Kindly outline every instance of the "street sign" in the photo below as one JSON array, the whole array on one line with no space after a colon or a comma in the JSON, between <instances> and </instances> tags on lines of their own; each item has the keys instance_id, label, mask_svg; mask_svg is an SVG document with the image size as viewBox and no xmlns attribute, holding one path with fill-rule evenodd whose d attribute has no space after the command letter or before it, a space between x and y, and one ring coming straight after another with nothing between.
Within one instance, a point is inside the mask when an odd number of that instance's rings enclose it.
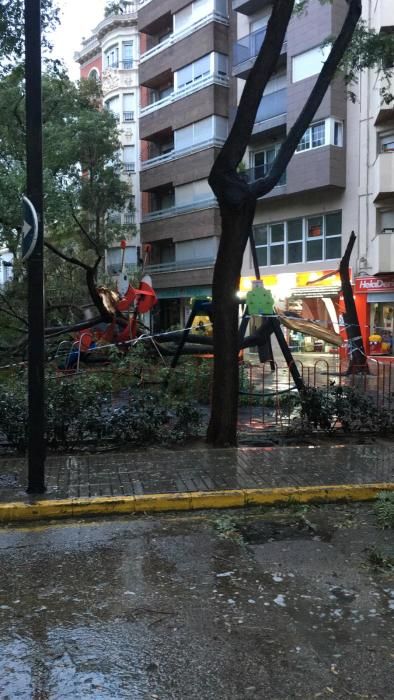
<instances>
[{"instance_id":1,"label":"street sign","mask_svg":"<svg viewBox=\"0 0 394 700\"><path fill-rule=\"evenodd\" d=\"M23 223L22 232L23 236L22 243L22 261L24 262L28 260L32 254L37 243L38 231L38 222L37 213L33 204L26 196L22 196L23 206Z\"/></svg>"}]
</instances>

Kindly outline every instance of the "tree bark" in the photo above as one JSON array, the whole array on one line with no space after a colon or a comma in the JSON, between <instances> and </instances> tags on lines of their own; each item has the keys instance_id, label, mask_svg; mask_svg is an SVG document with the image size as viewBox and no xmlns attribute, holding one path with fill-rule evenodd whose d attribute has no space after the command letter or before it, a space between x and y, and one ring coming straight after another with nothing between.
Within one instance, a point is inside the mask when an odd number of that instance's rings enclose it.
<instances>
[{"instance_id":1,"label":"tree bark","mask_svg":"<svg viewBox=\"0 0 394 700\"><path fill-rule=\"evenodd\" d=\"M352 289L349 274L349 266L351 253L353 249L356 238L355 233L352 232L345 251L340 263L339 270L340 275L345 308L344 320L346 325L346 333L349 341L350 355L349 365L347 370L347 374L362 373L368 373L369 371L367 358L364 346Z\"/></svg>"},{"instance_id":2,"label":"tree bark","mask_svg":"<svg viewBox=\"0 0 394 700\"><path fill-rule=\"evenodd\" d=\"M211 414L206 440L214 446L237 445L238 381L238 306L236 295L238 289L243 256L254 215L257 200L275 187L286 168L296 149L300 139L312 120L335 74L353 33L361 13L361 0L345 0L349 7L346 19L304 107L281 147L269 173L263 178L250 185L237 172L237 168L242 159L250 139L259 105L265 88L276 68L288 25L294 8L295 0L275 0L263 44L247 79L231 131L213 166L208 180L219 203L222 221L221 238L213 277L213 319L214 371Z\"/></svg>"}]
</instances>

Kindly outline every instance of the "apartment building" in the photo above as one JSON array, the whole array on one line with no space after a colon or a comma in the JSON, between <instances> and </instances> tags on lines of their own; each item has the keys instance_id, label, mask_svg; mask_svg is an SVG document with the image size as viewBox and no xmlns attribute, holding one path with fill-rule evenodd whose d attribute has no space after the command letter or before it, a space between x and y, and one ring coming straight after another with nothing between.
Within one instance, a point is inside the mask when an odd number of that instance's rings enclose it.
<instances>
[{"instance_id":1,"label":"apartment building","mask_svg":"<svg viewBox=\"0 0 394 700\"><path fill-rule=\"evenodd\" d=\"M75 54L75 59L80 65L81 78L95 78L101 81L103 95L104 107L112 111L118 121L121 146L121 158L123 165L123 177L131 186L131 203L134 209L133 213L127 212L115 212L111 213L114 222L123 225L123 235L127 242L125 257L126 263L130 270L134 269L138 264L140 209L139 173L139 127L138 120L139 98L139 84L138 71L139 43L137 17L140 0L119 3L122 10L108 14L82 43L80 51ZM120 272L121 252L118 241L106 251L106 269L111 275Z\"/></svg>"},{"instance_id":2,"label":"apartment building","mask_svg":"<svg viewBox=\"0 0 394 700\"><path fill-rule=\"evenodd\" d=\"M394 110L382 104L380 92L383 83L375 71L364 72L354 89L357 98L354 105L347 97L343 81L338 76L332 83L310 126L305 133L282 179L275 188L258 202L254 225L254 232L261 275L266 286L271 289L278 306L287 311L296 311L306 318L318 319L328 326L338 330L341 319L340 281L337 275L315 284L310 283L337 268L351 231L357 232L357 244L351 260L351 270L364 341L367 348L369 335L376 329L387 337L393 336L394 280ZM248 176L253 180L268 172L271 162L309 95L328 50L320 48L325 39L338 33L345 17L346 4L341 0L322 5L316 0L310 0L307 12L291 20L276 71L263 95L245 162ZM239 96L264 37L273 2L267 0L231 0L236 17L236 39L232 53L232 73L236 86L234 92ZM394 8L392 0L364 0L363 19L378 32L394 31ZM241 293L250 289L254 274L251 253L248 249L244 258ZM322 344L310 339L293 336L292 345L307 350L322 350Z\"/></svg>"},{"instance_id":3,"label":"apartment building","mask_svg":"<svg viewBox=\"0 0 394 700\"><path fill-rule=\"evenodd\" d=\"M219 149L227 136L230 98L230 46L228 0L145 0L138 11L138 27L140 34L140 113L139 128L141 148L140 185L142 197L141 242L151 250L150 271L159 300L154 323L156 330L184 324L193 297L211 295L212 276L220 232L219 208L208 184L208 176Z\"/></svg>"}]
</instances>

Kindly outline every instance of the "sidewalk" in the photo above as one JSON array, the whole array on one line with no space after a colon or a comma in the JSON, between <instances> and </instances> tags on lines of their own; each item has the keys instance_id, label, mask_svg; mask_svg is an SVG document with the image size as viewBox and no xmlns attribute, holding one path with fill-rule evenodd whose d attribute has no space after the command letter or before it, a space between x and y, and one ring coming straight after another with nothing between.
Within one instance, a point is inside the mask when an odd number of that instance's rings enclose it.
<instances>
[{"instance_id":1,"label":"sidewalk","mask_svg":"<svg viewBox=\"0 0 394 700\"><path fill-rule=\"evenodd\" d=\"M64 517L87 512L91 514L196 508L201 507L225 507L255 503L287 502L291 497L301 501L350 499L363 500L374 497L379 490L394 487L394 450L388 445L364 445L316 447L266 447L260 448L168 450L151 449L118 454L109 453L96 455L52 456L47 459L47 491L44 496L30 497L26 494L26 461L18 458L3 458L0 463L0 521L5 522L20 519L36 519L40 517Z\"/></svg>"}]
</instances>

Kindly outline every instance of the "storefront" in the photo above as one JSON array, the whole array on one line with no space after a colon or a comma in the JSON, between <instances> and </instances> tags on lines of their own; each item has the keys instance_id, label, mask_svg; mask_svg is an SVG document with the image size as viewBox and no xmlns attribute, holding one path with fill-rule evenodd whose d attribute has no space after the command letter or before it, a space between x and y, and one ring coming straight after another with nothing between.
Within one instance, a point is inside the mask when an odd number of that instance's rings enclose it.
<instances>
[{"instance_id":1,"label":"storefront","mask_svg":"<svg viewBox=\"0 0 394 700\"><path fill-rule=\"evenodd\" d=\"M354 292L356 304L364 345L368 355L393 356L394 314L394 274L378 276L356 278Z\"/></svg>"},{"instance_id":2,"label":"storefront","mask_svg":"<svg viewBox=\"0 0 394 700\"><path fill-rule=\"evenodd\" d=\"M191 312L193 301L196 298L210 298L212 294L212 290L210 286L191 286L186 287L163 289L156 290L158 298L158 303L154 308L152 314L152 328L155 333L171 330L180 329L184 328Z\"/></svg>"},{"instance_id":3,"label":"storefront","mask_svg":"<svg viewBox=\"0 0 394 700\"><path fill-rule=\"evenodd\" d=\"M262 277L263 285L272 292L277 310L281 313L293 314L301 319L317 321L326 329L339 332L338 318L339 296L341 289L339 273L331 270L319 270L299 273L285 273ZM287 340L293 352L326 352L330 353L337 352L336 348L316 338L291 331L286 331ZM241 299L245 297L247 292L252 288L252 282L256 277L241 277L239 295ZM251 331L253 332L253 326L259 323L258 319L253 319Z\"/></svg>"}]
</instances>

